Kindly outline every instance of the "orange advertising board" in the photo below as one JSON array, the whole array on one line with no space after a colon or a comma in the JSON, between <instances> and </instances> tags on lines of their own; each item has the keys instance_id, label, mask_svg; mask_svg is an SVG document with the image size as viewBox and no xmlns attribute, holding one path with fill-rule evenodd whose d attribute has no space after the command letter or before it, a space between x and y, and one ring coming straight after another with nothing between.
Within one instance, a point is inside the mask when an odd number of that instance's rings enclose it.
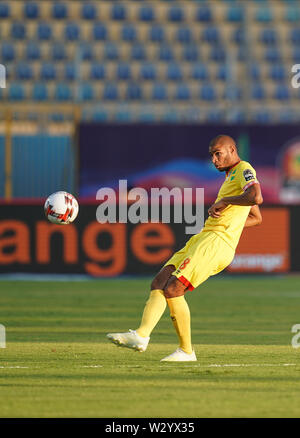
<instances>
[{"instance_id":1,"label":"orange advertising board","mask_svg":"<svg viewBox=\"0 0 300 438\"><path fill-rule=\"evenodd\" d=\"M234 260L227 270L231 272L287 272L290 268L290 225L289 210L285 208L261 208L263 220L262 224L256 227L250 227L244 229L237 248Z\"/></svg>"}]
</instances>

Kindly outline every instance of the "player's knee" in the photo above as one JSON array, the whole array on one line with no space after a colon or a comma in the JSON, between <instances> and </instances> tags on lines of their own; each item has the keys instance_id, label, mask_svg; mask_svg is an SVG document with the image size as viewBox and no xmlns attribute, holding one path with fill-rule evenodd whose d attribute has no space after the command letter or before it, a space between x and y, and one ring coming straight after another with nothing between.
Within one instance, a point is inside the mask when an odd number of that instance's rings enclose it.
<instances>
[{"instance_id":1,"label":"player's knee","mask_svg":"<svg viewBox=\"0 0 300 438\"><path fill-rule=\"evenodd\" d=\"M174 298L185 294L185 288L183 284L179 282L177 278L174 277L169 281L164 289L164 294L165 298Z\"/></svg>"},{"instance_id":2,"label":"player's knee","mask_svg":"<svg viewBox=\"0 0 300 438\"><path fill-rule=\"evenodd\" d=\"M157 277L156 277L152 280L151 285L151 290L162 289L161 287L161 283Z\"/></svg>"}]
</instances>

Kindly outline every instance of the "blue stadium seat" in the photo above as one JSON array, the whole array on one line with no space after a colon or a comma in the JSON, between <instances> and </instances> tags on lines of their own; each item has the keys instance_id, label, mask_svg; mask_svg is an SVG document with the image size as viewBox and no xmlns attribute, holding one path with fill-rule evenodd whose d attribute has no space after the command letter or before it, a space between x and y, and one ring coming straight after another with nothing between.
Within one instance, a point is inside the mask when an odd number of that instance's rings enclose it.
<instances>
[{"instance_id":1,"label":"blue stadium seat","mask_svg":"<svg viewBox=\"0 0 300 438\"><path fill-rule=\"evenodd\" d=\"M287 5L284 15L285 20L289 22L299 22L300 20L300 8L297 6L291 5Z\"/></svg>"},{"instance_id":2,"label":"blue stadium seat","mask_svg":"<svg viewBox=\"0 0 300 438\"><path fill-rule=\"evenodd\" d=\"M264 28L266 29L262 29L262 30L259 37L259 41L265 44L269 45L273 45L277 43L278 41L278 35L275 29L273 28Z\"/></svg>"},{"instance_id":3,"label":"blue stadium seat","mask_svg":"<svg viewBox=\"0 0 300 438\"><path fill-rule=\"evenodd\" d=\"M81 8L81 18L88 20L93 20L97 18L97 9L95 4L91 3L83 3L82 7Z\"/></svg>"},{"instance_id":4,"label":"blue stadium seat","mask_svg":"<svg viewBox=\"0 0 300 438\"><path fill-rule=\"evenodd\" d=\"M131 83L129 84L128 84L126 92L126 98L129 100L138 100L142 99L143 95L142 88L139 84L135 83Z\"/></svg>"},{"instance_id":5,"label":"blue stadium seat","mask_svg":"<svg viewBox=\"0 0 300 438\"><path fill-rule=\"evenodd\" d=\"M249 75L252 80L256 81L261 79L261 68L260 64L255 62L251 62L249 66Z\"/></svg>"},{"instance_id":6,"label":"blue stadium seat","mask_svg":"<svg viewBox=\"0 0 300 438\"><path fill-rule=\"evenodd\" d=\"M68 83L62 82L61 83L57 83L55 89L54 94L54 98L59 101L68 101L72 100L72 91Z\"/></svg>"},{"instance_id":7,"label":"blue stadium seat","mask_svg":"<svg viewBox=\"0 0 300 438\"><path fill-rule=\"evenodd\" d=\"M184 19L184 9L179 6L171 6L168 11L167 15L167 19L172 22L182 22Z\"/></svg>"},{"instance_id":8,"label":"blue stadium seat","mask_svg":"<svg viewBox=\"0 0 300 438\"><path fill-rule=\"evenodd\" d=\"M208 83L209 84L205 84L200 88L200 92L199 96L201 100L212 101L214 101L216 98L216 91L213 85Z\"/></svg>"},{"instance_id":9,"label":"blue stadium seat","mask_svg":"<svg viewBox=\"0 0 300 438\"><path fill-rule=\"evenodd\" d=\"M166 45L161 45L158 50L158 59L162 61L171 61L174 59L174 55L173 51L171 47Z\"/></svg>"},{"instance_id":10,"label":"blue stadium seat","mask_svg":"<svg viewBox=\"0 0 300 438\"><path fill-rule=\"evenodd\" d=\"M167 89L166 85L163 83L154 83L152 89L152 99L160 101L167 100L168 96Z\"/></svg>"},{"instance_id":11,"label":"blue stadium seat","mask_svg":"<svg viewBox=\"0 0 300 438\"><path fill-rule=\"evenodd\" d=\"M91 83L87 82L88 83L84 83L80 84L79 89L79 99L82 101L89 101L94 99L95 97L95 92L93 87Z\"/></svg>"},{"instance_id":12,"label":"blue stadium seat","mask_svg":"<svg viewBox=\"0 0 300 438\"><path fill-rule=\"evenodd\" d=\"M182 58L184 61L195 62L199 60L200 58L199 50L198 45L194 44L187 44L189 45L184 45L182 51Z\"/></svg>"},{"instance_id":13,"label":"blue stadium seat","mask_svg":"<svg viewBox=\"0 0 300 438\"><path fill-rule=\"evenodd\" d=\"M276 85L273 97L274 97L274 99L282 101L283 100L285 101L290 99L290 88L286 84L282 84L280 83Z\"/></svg>"},{"instance_id":14,"label":"blue stadium seat","mask_svg":"<svg viewBox=\"0 0 300 438\"><path fill-rule=\"evenodd\" d=\"M106 73L105 64L93 63L92 63L90 67L90 79L99 80L101 80L105 78L106 77Z\"/></svg>"},{"instance_id":15,"label":"blue stadium seat","mask_svg":"<svg viewBox=\"0 0 300 438\"><path fill-rule=\"evenodd\" d=\"M66 19L68 16L68 9L66 3L60 2L53 2L52 11L52 17L55 19Z\"/></svg>"},{"instance_id":16,"label":"blue stadium seat","mask_svg":"<svg viewBox=\"0 0 300 438\"><path fill-rule=\"evenodd\" d=\"M216 45L217 46L212 46L211 51L209 57L210 60L217 62L225 62L226 60L226 51L224 48L224 47Z\"/></svg>"},{"instance_id":17,"label":"blue stadium seat","mask_svg":"<svg viewBox=\"0 0 300 438\"><path fill-rule=\"evenodd\" d=\"M290 37L289 38L292 43L295 44L299 45L300 41L300 28L299 27L291 29L290 33Z\"/></svg>"},{"instance_id":18,"label":"blue stadium seat","mask_svg":"<svg viewBox=\"0 0 300 438\"><path fill-rule=\"evenodd\" d=\"M244 124L247 120L247 114L243 109L237 108L231 108L227 113L227 121L231 123L238 124Z\"/></svg>"},{"instance_id":19,"label":"blue stadium seat","mask_svg":"<svg viewBox=\"0 0 300 438\"><path fill-rule=\"evenodd\" d=\"M50 40L52 37L52 28L49 23L44 22L40 22L38 25L37 29L37 33L36 35L37 39L42 40Z\"/></svg>"},{"instance_id":20,"label":"blue stadium seat","mask_svg":"<svg viewBox=\"0 0 300 438\"><path fill-rule=\"evenodd\" d=\"M272 80L279 81L283 80L286 78L286 74L284 65L282 64L272 64L269 69L269 76Z\"/></svg>"},{"instance_id":21,"label":"blue stadium seat","mask_svg":"<svg viewBox=\"0 0 300 438\"><path fill-rule=\"evenodd\" d=\"M264 100L266 97L266 93L264 88L262 84L260 83L254 83L251 88L251 98L254 100Z\"/></svg>"},{"instance_id":22,"label":"blue stadium seat","mask_svg":"<svg viewBox=\"0 0 300 438\"><path fill-rule=\"evenodd\" d=\"M130 56L132 60L139 61L143 61L147 59L147 56L145 46L141 44L133 44L131 48L131 52Z\"/></svg>"},{"instance_id":23,"label":"blue stadium seat","mask_svg":"<svg viewBox=\"0 0 300 438\"><path fill-rule=\"evenodd\" d=\"M171 108L167 110L166 110L162 116L162 121L166 122L167 123L177 123L179 120L179 116L178 112L175 108Z\"/></svg>"},{"instance_id":24,"label":"blue stadium seat","mask_svg":"<svg viewBox=\"0 0 300 438\"><path fill-rule=\"evenodd\" d=\"M37 3L35 2L33 2L29 1L31 2L27 2L24 4L23 13L25 18L28 19L37 19L39 16L39 7Z\"/></svg>"},{"instance_id":25,"label":"blue stadium seat","mask_svg":"<svg viewBox=\"0 0 300 438\"><path fill-rule=\"evenodd\" d=\"M26 36L26 29L24 24L25 23L13 21L11 25L11 37L15 39L24 39Z\"/></svg>"},{"instance_id":26,"label":"blue stadium seat","mask_svg":"<svg viewBox=\"0 0 300 438\"><path fill-rule=\"evenodd\" d=\"M232 85L227 85L224 90L223 98L230 101L238 101L242 99L242 88L234 84L230 84Z\"/></svg>"},{"instance_id":27,"label":"blue stadium seat","mask_svg":"<svg viewBox=\"0 0 300 438\"><path fill-rule=\"evenodd\" d=\"M110 43L106 43L104 49L104 58L107 60L118 60L119 58L119 52L118 47L116 44L109 42Z\"/></svg>"},{"instance_id":28,"label":"blue stadium seat","mask_svg":"<svg viewBox=\"0 0 300 438\"><path fill-rule=\"evenodd\" d=\"M245 50L244 46L242 45L238 47L237 58L238 61L241 62L246 62L248 55L248 54Z\"/></svg>"},{"instance_id":29,"label":"blue stadium seat","mask_svg":"<svg viewBox=\"0 0 300 438\"><path fill-rule=\"evenodd\" d=\"M77 69L75 64L73 63L66 63L64 66L64 80L69 81L75 80L77 76Z\"/></svg>"},{"instance_id":30,"label":"blue stadium seat","mask_svg":"<svg viewBox=\"0 0 300 438\"><path fill-rule=\"evenodd\" d=\"M192 70L191 75L192 79L199 80L209 80L209 75L207 67L208 66L204 63L197 63L192 66Z\"/></svg>"},{"instance_id":31,"label":"blue stadium seat","mask_svg":"<svg viewBox=\"0 0 300 438\"><path fill-rule=\"evenodd\" d=\"M212 11L210 7L205 5L197 8L195 17L196 21L203 22L210 22L213 20Z\"/></svg>"},{"instance_id":32,"label":"blue stadium seat","mask_svg":"<svg viewBox=\"0 0 300 438\"><path fill-rule=\"evenodd\" d=\"M222 64L218 67L216 75L216 79L225 81L231 78L231 71L228 65L226 64Z\"/></svg>"},{"instance_id":33,"label":"blue stadium seat","mask_svg":"<svg viewBox=\"0 0 300 438\"><path fill-rule=\"evenodd\" d=\"M130 23L125 23L127 24L124 24L121 30L121 39L124 41L132 42L136 40L137 38L137 31L136 26Z\"/></svg>"},{"instance_id":34,"label":"blue stadium seat","mask_svg":"<svg viewBox=\"0 0 300 438\"><path fill-rule=\"evenodd\" d=\"M142 80L155 80L157 75L156 66L154 63L144 63L146 64L142 64L140 68L140 72L139 75Z\"/></svg>"},{"instance_id":35,"label":"blue stadium seat","mask_svg":"<svg viewBox=\"0 0 300 438\"><path fill-rule=\"evenodd\" d=\"M82 60L93 60L94 56L94 45L84 42L81 44L80 45L80 55Z\"/></svg>"},{"instance_id":36,"label":"blue stadium seat","mask_svg":"<svg viewBox=\"0 0 300 438\"><path fill-rule=\"evenodd\" d=\"M117 85L112 83L106 83L103 90L103 94L102 98L105 100L117 100L119 97L119 93Z\"/></svg>"},{"instance_id":37,"label":"blue stadium seat","mask_svg":"<svg viewBox=\"0 0 300 438\"><path fill-rule=\"evenodd\" d=\"M294 46L292 49L292 61L295 63L300 63L300 47Z\"/></svg>"},{"instance_id":38,"label":"blue stadium seat","mask_svg":"<svg viewBox=\"0 0 300 438\"><path fill-rule=\"evenodd\" d=\"M41 82L38 82L33 84L32 93L32 99L36 101L43 101L47 100L49 96L48 89L46 84Z\"/></svg>"},{"instance_id":39,"label":"blue stadium seat","mask_svg":"<svg viewBox=\"0 0 300 438\"><path fill-rule=\"evenodd\" d=\"M181 80L183 76L182 72L181 67L179 64L171 63L167 65L167 69L166 76L168 80L176 81Z\"/></svg>"},{"instance_id":40,"label":"blue stadium seat","mask_svg":"<svg viewBox=\"0 0 300 438\"><path fill-rule=\"evenodd\" d=\"M9 100L16 101L20 101L25 99L25 90L24 86L20 83L19 83L14 82L9 84L8 95Z\"/></svg>"},{"instance_id":41,"label":"blue stadium seat","mask_svg":"<svg viewBox=\"0 0 300 438\"><path fill-rule=\"evenodd\" d=\"M92 117L93 121L100 122L106 122L108 120L109 116L108 112L104 110L95 110L93 113Z\"/></svg>"},{"instance_id":42,"label":"blue stadium seat","mask_svg":"<svg viewBox=\"0 0 300 438\"><path fill-rule=\"evenodd\" d=\"M231 41L237 44L242 45L244 44L246 40L245 35L245 29L242 27L238 27L233 29L231 40L233 40Z\"/></svg>"},{"instance_id":43,"label":"blue stadium seat","mask_svg":"<svg viewBox=\"0 0 300 438\"><path fill-rule=\"evenodd\" d=\"M0 19L4 18L8 18L10 15L10 6L7 2L5 3L1 3L0 6Z\"/></svg>"},{"instance_id":44,"label":"blue stadium seat","mask_svg":"<svg viewBox=\"0 0 300 438\"><path fill-rule=\"evenodd\" d=\"M242 22L244 19L244 8L241 6L231 5L233 6L229 6L226 12L226 20L229 22Z\"/></svg>"},{"instance_id":45,"label":"blue stadium seat","mask_svg":"<svg viewBox=\"0 0 300 438\"><path fill-rule=\"evenodd\" d=\"M121 20L125 20L127 17L127 11L126 6L123 5L125 4L120 4L116 3L118 4L114 4L111 9L111 19L120 21Z\"/></svg>"},{"instance_id":46,"label":"blue stadium seat","mask_svg":"<svg viewBox=\"0 0 300 438\"><path fill-rule=\"evenodd\" d=\"M204 28L204 29L202 33L202 40L206 42L212 43L216 43L220 42L220 36L219 29L215 26L211 26Z\"/></svg>"},{"instance_id":47,"label":"blue stadium seat","mask_svg":"<svg viewBox=\"0 0 300 438\"><path fill-rule=\"evenodd\" d=\"M193 33L190 27L179 27L176 32L175 39L179 42L184 44L191 43L193 40Z\"/></svg>"},{"instance_id":48,"label":"blue stadium seat","mask_svg":"<svg viewBox=\"0 0 300 438\"><path fill-rule=\"evenodd\" d=\"M257 110L253 115L253 121L257 123L263 124L267 124L271 122L272 122L273 118L272 119L272 114L269 110L265 109L259 109L261 110Z\"/></svg>"},{"instance_id":49,"label":"blue stadium seat","mask_svg":"<svg viewBox=\"0 0 300 438\"><path fill-rule=\"evenodd\" d=\"M60 43L54 43L51 48L51 53L52 59L58 61L65 60L67 57L66 50L66 46Z\"/></svg>"},{"instance_id":50,"label":"blue stadium seat","mask_svg":"<svg viewBox=\"0 0 300 438\"><path fill-rule=\"evenodd\" d=\"M260 6L255 12L255 20L258 22L262 22L264 23L273 21L273 14L271 8L267 6Z\"/></svg>"},{"instance_id":51,"label":"blue stadium seat","mask_svg":"<svg viewBox=\"0 0 300 438\"><path fill-rule=\"evenodd\" d=\"M118 108L114 115L114 120L119 123L127 123L131 121L132 119L132 115L131 111L127 108Z\"/></svg>"},{"instance_id":52,"label":"blue stadium seat","mask_svg":"<svg viewBox=\"0 0 300 438\"><path fill-rule=\"evenodd\" d=\"M25 53L26 59L31 60L37 60L41 58L41 45L34 41L29 41L27 44Z\"/></svg>"},{"instance_id":53,"label":"blue stadium seat","mask_svg":"<svg viewBox=\"0 0 300 438\"><path fill-rule=\"evenodd\" d=\"M1 56L2 60L7 61L11 61L15 59L15 49L14 45L10 42L3 42L1 46Z\"/></svg>"},{"instance_id":54,"label":"blue stadium seat","mask_svg":"<svg viewBox=\"0 0 300 438\"><path fill-rule=\"evenodd\" d=\"M165 39L165 30L163 26L156 24L152 26L151 26L149 30L149 40L153 42L163 42Z\"/></svg>"},{"instance_id":55,"label":"blue stadium seat","mask_svg":"<svg viewBox=\"0 0 300 438\"><path fill-rule=\"evenodd\" d=\"M16 77L19 81L19 79L24 80L28 80L33 78L33 71L31 65L23 62L16 65Z\"/></svg>"},{"instance_id":56,"label":"blue stadium seat","mask_svg":"<svg viewBox=\"0 0 300 438\"><path fill-rule=\"evenodd\" d=\"M42 63L40 69L40 79L43 80L52 80L56 79L57 74L56 73L56 67L54 64L50 63Z\"/></svg>"},{"instance_id":57,"label":"blue stadium seat","mask_svg":"<svg viewBox=\"0 0 300 438\"><path fill-rule=\"evenodd\" d=\"M117 65L116 74L116 78L119 80L127 80L131 78L131 69L130 64L126 63L121 63Z\"/></svg>"},{"instance_id":58,"label":"blue stadium seat","mask_svg":"<svg viewBox=\"0 0 300 438\"><path fill-rule=\"evenodd\" d=\"M281 54L280 50L276 47L270 46L272 47L267 47L267 48L264 55L264 60L268 62L277 62L281 61Z\"/></svg>"},{"instance_id":59,"label":"blue stadium seat","mask_svg":"<svg viewBox=\"0 0 300 438\"><path fill-rule=\"evenodd\" d=\"M143 108L138 114L138 121L141 123L152 123L155 121L156 117L156 116L153 112L153 111L147 109L143 110Z\"/></svg>"},{"instance_id":60,"label":"blue stadium seat","mask_svg":"<svg viewBox=\"0 0 300 438\"><path fill-rule=\"evenodd\" d=\"M138 17L140 21L150 22L154 20L155 19L155 15L153 7L149 5L145 5L140 7Z\"/></svg>"},{"instance_id":61,"label":"blue stadium seat","mask_svg":"<svg viewBox=\"0 0 300 438\"><path fill-rule=\"evenodd\" d=\"M80 28L78 24L79 23L72 22L70 22L66 24L64 32L65 39L69 41L76 41L79 39L80 35Z\"/></svg>"},{"instance_id":62,"label":"blue stadium seat","mask_svg":"<svg viewBox=\"0 0 300 438\"><path fill-rule=\"evenodd\" d=\"M206 117L205 119L207 123L216 124L218 124L224 121L224 111L221 109L217 108L213 108L206 113Z\"/></svg>"},{"instance_id":63,"label":"blue stadium seat","mask_svg":"<svg viewBox=\"0 0 300 438\"><path fill-rule=\"evenodd\" d=\"M184 83L180 83L177 87L175 91L175 99L178 100L189 100L191 97L191 92L189 87L188 84Z\"/></svg>"},{"instance_id":64,"label":"blue stadium seat","mask_svg":"<svg viewBox=\"0 0 300 438\"><path fill-rule=\"evenodd\" d=\"M93 38L96 40L100 40L104 41L108 39L108 31L107 26L103 23L95 23L93 27Z\"/></svg>"}]
</instances>

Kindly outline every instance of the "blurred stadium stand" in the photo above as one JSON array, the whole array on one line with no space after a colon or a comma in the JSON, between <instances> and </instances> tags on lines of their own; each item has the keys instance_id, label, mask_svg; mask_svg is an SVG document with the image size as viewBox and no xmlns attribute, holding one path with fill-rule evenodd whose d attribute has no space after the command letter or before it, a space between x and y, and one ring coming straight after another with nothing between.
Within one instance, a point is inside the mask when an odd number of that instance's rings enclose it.
<instances>
[{"instance_id":1,"label":"blurred stadium stand","mask_svg":"<svg viewBox=\"0 0 300 438\"><path fill-rule=\"evenodd\" d=\"M1 104L25 105L32 104L36 111L39 102L46 103L58 113L62 102L79 105L81 117L93 120L98 117L100 104L102 121L139 121L142 108L147 104L148 120L162 121L168 118L169 105L172 104L176 121L188 121L189 108L200 107L199 120L192 116L192 122L205 123L211 121L211 112L221 114L222 121L232 122L231 111L239 103L240 113L236 112L235 121L258 121L261 108L257 112L257 100L262 105L269 122L280 123L283 103L293 123L300 120L299 93L290 87L291 65L299 61L300 23L300 5L295 1L274 0L264 1L252 0L246 1L206 0L107 1L50 0L30 1L9 0L0 2L1 39L0 54L7 71L7 88L1 91ZM125 102L128 114L118 118ZM65 119L65 112L61 111L61 121Z\"/></svg>"},{"instance_id":2,"label":"blurred stadium stand","mask_svg":"<svg viewBox=\"0 0 300 438\"><path fill-rule=\"evenodd\" d=\"M79 121L133 123L138 122L205 123L300 123L299 90L291 88L291 65L300 62L300 5L298 1L270 0L152 0L111 1L49 0L38 1L4 0L0 2L0 62L6 67L6 87L0 90L0 158L5 144L1 136L11 136L9 142L14 148L15 136L24 134L37 135L44 133L71 138ZM4 196L3 179L0 183L0 197ZM72 192L73 185L65 182L65 187Z\"/></svg>"}]
</instances>

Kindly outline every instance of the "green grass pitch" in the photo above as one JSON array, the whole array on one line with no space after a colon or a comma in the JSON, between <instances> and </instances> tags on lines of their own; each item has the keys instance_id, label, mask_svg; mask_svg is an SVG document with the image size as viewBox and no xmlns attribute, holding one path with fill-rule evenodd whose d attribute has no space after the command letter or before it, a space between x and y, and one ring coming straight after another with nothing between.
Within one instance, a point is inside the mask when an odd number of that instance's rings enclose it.
<instances>
[{"instance_id":1,"label":"green grass pitch","mask_svg":"<svg viewBox=\"0 0 300 438\"><path fill-rule=\"evenodd\" d=\"M148 295L150 279L122 279L64 282L0 281L0 323L6 327L7 347L0 349L0 417L80 417L129 418L273 417L300 417L300 350L292 347L292 326L300 323L300 281L298 276L266 277L236 277L220 276L210 279L197 289L186 296L191 308L193 342L198 359L197 363L161 363L160 359L174 351L177 346L177 338L167 310L152 335L148 350L140 353L117 347L106 340L106 332L126 331L137 327Z\"/></svg>"}]
</instances>

